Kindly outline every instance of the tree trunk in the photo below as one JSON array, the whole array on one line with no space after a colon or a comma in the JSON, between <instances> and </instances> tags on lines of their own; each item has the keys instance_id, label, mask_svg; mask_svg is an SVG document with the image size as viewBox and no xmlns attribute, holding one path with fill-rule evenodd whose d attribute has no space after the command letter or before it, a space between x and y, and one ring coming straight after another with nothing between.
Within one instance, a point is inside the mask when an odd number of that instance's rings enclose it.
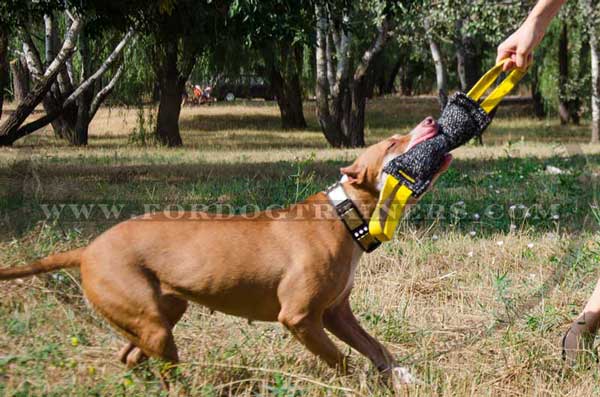
<instances>
[{"instance_id":1,"label":"tree trunk","mask_svg":"<svg viewBox=\"0 0 600 397\"><path fill-rule=\"evenodd\" d=\"M430 25L429 21L426 17L424 21L424 26L427 32L427 36L436 74L436 81L438 93L438 100L442 109L444 108L447 102L447 75L443 60L442 52L439 45L430 31Z\"/></svg>"},{"instance_id":2,"label":"tree trunk","mask_svg":"<svg viewBox=\"0 0 600 397\"><path fill-rule=\"evenodd\" d=\"M400 94L403 96L413 96L413 88L414 79L413 81L414 73L414 68L413 63L408 58L405 63L401 67L399 72L400 78Z\"/></svg>"},{"instance_id":3,"label":"tree trunk","mask_svg":"<svg viewBox=\"0 0 600 397\"><path fill-rule=\"evenodd\" d=\"M590 51L590 45L588 41L583 40L580 47L579 54L579 67L577 72L577 76L575 76L576 82L584 81L587 73L589 64L588 65L586 61ZM572 122L576 125L580 125L581 98L579 94L572 96L568 103L569 117ZM576 89L580 92L579 90L580 86Z\"/></svg>"},{"instance_id":4,"label":"tree trunk","mask_svg":"<svg viewBox=\"0 0 600 397\"><path fill-rule=\"evenodd\" d=\"M348 147L361 147L365 146L364 131L366 102L368 91L368 73L364 73L366 74L353 81L351 89L351 95L350 108L345 110L346 115L344 118L345 122L342 123L344 133L348 138Z\"/></svg>"},{"instance_id":5,"label":"tree trunk","mask_svg":"<svg viewBox=\"0 0 600 397\"><path fill-rule=\"evenodd\" d=\"M465 37L463 42L464 44L466 58L465 59L465 74L467 85L467 90L472 88L477 82L481 75L481 63L482 55L479 50L477 43L472 37Z\"/></svg>"},{"instance_id":6,"label":"tree trunk","mask_svg":"<svg viewBox=\"0 0 600 397\"><path fill-rule=\"evenodd\" d=\"M76 146L84 146L88 144L88 135L89 125L91 121L90 114L90 108L93 96L93 90L90 89L82 94L78 101L76 120L75 125L68 131L73 132L67 138L70 144Z\"/></svg>"},{"instance_id":7,"label":"tree trunk","mask_svg":"<svg viewBox=\"0 0 600 397\"><path fill-rule=\"evenodd\" d=\"M95 92L94 88L95 84L90 84L82 93L72 106L64 110L56 121L60 124L62 129L61 136L67 140L71 146L85 146L88 142L88 131L90 120L89 116L91 103ZM92 55L90 49L90 40L85 26L79 36L79 49L81 60L81 77L83 81L89 79L92 73Z\"/></svg>"},{"instance_id":8,"label":"tree trunk","mask_svg":"<svg viewBox=\"0 0 600 397\"><path fill-rule=\"evenodd\" d=\"M397 61L393 65L391 69L390 73L385 83L383 90L383 94L391 94L396 92L395 85L396 78L400 71L402 65L405 61L404 56L400 55Z\"/></svg>"},{"instance_id":9,"label":"tree trunk","mask_svg":"<svg viewBox=\"0 0 600 397\"><path fill-rule=\"evenodd\" d=\"M455 46L457 66L457 74L460 84L460 88L463 92L467 90L467 80L465 67L466 59L465 49L463 43L463 35L462 31L463 25L463 19L457 19L455 26L455 35L456 37L454 42Z\"/></svg>"},{"instance_id":10,"label":"tree trunk","mask_svg":"<svg viewBox=\"0 0 600 397\"><path fill-rule=\"evenodd\" d=\"M546 112L545 108L542 94L540 88L540 78L541 70L538 62L533 62L530 73L531 77L531 87L534 113L536 117L541 119L546 116Z\"/></svg>"},{"instance_id":11,"label":"tree trunk","mask_svg":"<svg viewBox=\"0 0 600 397\"><path fill-rule=\"evenodd\" d=\"M0 26L0 120L2 116L5 88L8 82L8 35L5 26Z\"/></svg>"},{"instance_id":12,"label":"tree trunk","mask_svg":"<svg viewBox=\"0 0 600 397\"><path fill-rule=\"evenodd\" d=\"M561 32L560 32L558 53L559 69L559 105L558 110L561 124L564 125L569 122L569 109L567 88L569 67L568 46L568 27L566 21L562 21Z\"/></svg>"},{"instance_id":13,"label":"tree trunk","mask_svg":"<svg viewBox=\"0 0 600 397\"><path fill-rule=\"evenodd\" d=\"M62 66L72 55L75 47L75 40L81 28L81 20L76 20L72 25L66 37L60 52L51 63L44 74L28 94L11 115L0 127L0 146L11 145L16 140L22 137L24 131L19 131L20 126L47 94L55 80Z\"/></svg>"},{"instance_id":14,"label":"tree trunk","mask_svg":"<svg viewBox=\"0 0 600 397\"><path fill-rule=\"evenodd\" d=\"M592 22L589 35L590 35L591 68L591 83L592 89L591 102L592 120L591 127L592 131L591 136L591 143L600 143L600 39L597 25ZM594 0L587 0L593 6ZM596 8L599 4L595 4Z\"/></svg>"},{"instance_id":15,"label":"tree trunk","mask_svg":"<svg viewBox=\"0 0 600 397\"><path fill-rule=\"evenodd\" d=\"M81 94L77 99L67 106L64 106L64 98L73 93L73 85L70 81L66 81L64 72L67 68L63 67L57 78L57 83L54 84L51 91L47 94L43 101L44 108L47 114L59 114L51 123L55 136L68 141L70 145L77 146L87 145L87 129L81 129L82 123L89 123L89 120L79 120L80 115L86 114L86 119L89 109L89 104L91 100L87 101L88 109L82 109L81 104L86 104L85 98L89 98L93 93L93 88L94 84L89 85ZM90 76L91 72L91 64L90 41L86 31L87 29L85 25L79 34L78 43L78 47L81 58L81 77L83 81L87 80ZM44 16L45 24L45 51L47 63L50 62L53 56L53 45L57 40L58 33L53 24L53 20L51 16ZM76 128L79 124L80 128Z\"/></svg>"},{"instance_id":16,"label":"tree trunk","mask_svg":"<svg viewBox=\"0 0 600 397\"><path fill-rule=\"evenodd\" d=\"M19 103L25 98L29 91L29 73L26 67L25 61L20 57L18 57L10 63L10 68L12 77L14 101L17 103Z\"/></svg>"},{"instance_id":17,"label":"tree trunk","mask_svg":"<svg viewBox=\"0 0 600 397\"><path fill-rule=\"evenodd\" d=\"M383 88L385 84L386 78L386 61L383 52L381 52L376 56L375 56L369 69L366 80L366 97L370 99L375 95L375 88L377 85L378 91L378 95L382 95Z\"/></svg>"},{"instance_id":18,"label":"tree trunk","mask_svg":"<svg viewBox=\"0 0 600 397\"><path fill-rule=\"evenodd\" d=\"M322 130L329 143L335 147L360 147L365 145L364 132L365 111L367 90L367 78L373 63L373 59L381 52L387 42L390 22L388 16L383 16L375 40L363 54L352 77L349 72L350 58L350 43L349 32L345 32L341 27L337 31L331 24L325 8L317 3L316 8L317 26L316 30L317 44L316 54L317 78L316 93L317 107L317 116ZM328 29L332 29L333 35L338 38L332 40L336 46L335 56L337 61L335 85L331 87L328 80L328 67L332 67L334 62L326 56L332 56L333 52L327 50L327 41ZM331 92L331 110L328 96Z\"/></svg>"},{"instance_id":19,"label":"tree trunk","mask_svg":"<svg viewBox=\"0 0 600 397\"><path fill-rule=\"evenodd\" d=\"M457 65L457 73L459 78L461 90L465 92L469 90L477 81L481 74L481 55L478 47L476 41L465 33L463 28L464 20L457 20L455 33L457 37L455 41Z\"/></svg>"},{"instance_id":20,"label":"tree trunk","mask_svg":"<svg viewBox=\"0 0 600 397\"><path fill-rule=\"evenodd\" d=\"M155 104L158 103L160 99L160 83L157 78L153 83L152 92L151 102Z\"/></svg>"},{"instance_id":21,"label":"tree trunk","mask_svg":"<svg viewBox=\"0 0 600 397\"><path fill-rule=\"evenodd\" d=\"M279 43L279 50L275 44L269 48L264 48L263 54L271 86L276 96L281 116L282 129L304 129L307 125L304 117L302 103L302 91L300 81L303 55L301 47L290 47L288 43ZM279 59L276 59L276 53L279 53Z\"/></svg>"},{"instance_id":22,"label":"tree trunk","mask_svg":"<svg viewBox=\"0 0 600 397\"><path fill-rule=\"evenodd\" d=\"M292 70L287 79L287 94L289 107L286 118L282 118L283 127L288 128L305 129L307 126L303 111L303 103L301 82L301 78L303 59L303 51L301 47L292 48L293 53L291 65Z\"/></svg>"},{"instance_id":23,"label":"tree trunk","mask_svg":"<svg viewBox=\"0 0 600 397\"><path fill-rule=\"evenodd\" d=\"M75 20L68 31L61 49L42 76L41 74L39 58L30 53L28 59L32 61L33 73L40 77L33 89L24 99L11 116L0 128L0 145L11 145L14 141L35 131L54 121L60 116L60 120L72 126L73 134L70 140L72 144L81 145L87 143L87 127L102 102L114 87L123 70L122 64L107 86L102 89L92 101L94 87L98 80L117 59L132 35L131 31L126 34L109 56L93 74L89 75L90 67L91 53L83 56L84 77L90 75L64 99L50 96L51 100L47 102L46 115L25 125L21 126L25 119L48 92L61 70L65 71L64 64L72 54L75 44L75 40L82 26L80 20ZM80 43L84 54L89 51L84 41ZM67 89L71 85L71 81L65 81Z\"/></svg>"},{"instance_id":24,"label":"tree trunk","mask_svg":"<svg viewBox=\"0 0 600 397\"><path fill-rule=\"evenodd\" d=\"M156 137L161 144L171 147L180 146L183 144L180 133L179 126L179 119L181 108L181 99L183 92L185 80L180 78L179 72L177 66L178 44L176 40L163 44L164 52L162 55L159 80L160 84L160 98L157 118Z\"/></svg>"},{"instance_id":25,"label":"tree trunk","mask_svg":"<svg viewBox=\"0 0 600 397\"><path fill-rule=\"evenodd\" d=\"M66 35L62 48L54 59L50 64L43 75L33 88L10 116L0 127L0 146L11 144L28 132L19 128L25 120L42 100L53 84L61 68L67 60L72 56L75 46L75 40L82 26L81 20L78 19L73 22Z\"/></svg>"},{"instance_id":26,"label":"tree trunk","mask_svg":"<svg viewBox=\"0 0 600 397\"><path fill-rule=\"evenodd\" d=\"M5 121L0 127L0 146L9 146L21 136L18 132L20 126L42 100L55 80L58 69L55 72L43 78L23 100L19 104L13 113Z\"/></svg>"},{"instance_id":27,"label":"tree trunk","mask_svg":"<svg viewBox=\"0 0 600 397\"><path fill-rule=\"evenodd\" d=\"M315 5L316 23L316 51L315 55L316 61L316 85L315 89L316 101L316 115L326 139L331 146L336 147L340 147L344 146L346 142L339 126L329 109L329 94L332 87L328 78L328 67L334 67L328 64L328 52L327 48L328 22L327 11L324 6L318 3Z\"/></svg>"}]
</instances>

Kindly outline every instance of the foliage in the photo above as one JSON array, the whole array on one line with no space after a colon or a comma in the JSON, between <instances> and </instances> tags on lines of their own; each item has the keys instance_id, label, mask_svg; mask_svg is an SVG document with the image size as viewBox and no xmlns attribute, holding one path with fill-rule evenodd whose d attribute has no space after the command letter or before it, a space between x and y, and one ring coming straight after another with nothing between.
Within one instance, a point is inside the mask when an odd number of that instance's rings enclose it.
<instances>
[{"instance_id":1,"label":"foliage","mask_svg":"<svg viewBox=\"0 0 600 397\"><path fill-rule=\"evenodd\" d=\"M128 139L128 143L140 146L146 146L155 143L154 134L153 134L155 122L155 115L152 108L144 108L143 106L139 106L137 110L136 124L129 135Z\"/></svg>"}]
</instances>

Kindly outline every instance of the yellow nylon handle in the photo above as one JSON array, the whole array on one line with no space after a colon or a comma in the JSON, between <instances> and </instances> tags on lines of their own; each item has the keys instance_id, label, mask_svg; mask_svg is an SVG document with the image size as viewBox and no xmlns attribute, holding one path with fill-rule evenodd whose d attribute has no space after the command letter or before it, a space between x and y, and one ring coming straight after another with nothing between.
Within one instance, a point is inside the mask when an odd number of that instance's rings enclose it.
<instances>
[{"instance_id":1,"label":"yellow nylon handle","mask_svg":"<svg viewBox=\"0 0 600 397\"><path fill-rule=\"evenodd\" d=\"M528 70L515 68L509 74L488 96L481 104L480 106L489 114L500 102L516 85L522 78ZM476 101L478 101L481 97L491 86L496 80L502 71L503 65L510 59L506 58L497 64L487 72L482 77L471 89L466 95Z\"/></svg>"},{"instance_id":2,"label":"yellow nylon handle","mask_svg":"<svg viewBox=\"0 0 600 397\"><path fill-rule=\"evenodd\" d=\"M388 175L383 188L380 194L380 198L378 202L375 210L369 222L369 233L382 242L391 240L404 211L406 205L413 192L406 186L398 181L395 177Z\"/></svg>"}]
</instances>

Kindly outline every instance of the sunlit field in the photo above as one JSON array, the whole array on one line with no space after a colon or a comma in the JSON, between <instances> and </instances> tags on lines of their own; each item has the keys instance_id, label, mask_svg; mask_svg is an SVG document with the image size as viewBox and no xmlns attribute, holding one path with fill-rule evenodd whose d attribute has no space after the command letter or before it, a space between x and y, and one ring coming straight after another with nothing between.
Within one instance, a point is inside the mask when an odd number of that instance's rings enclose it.
<instances>
[{"instance_id":1,"label":"sunlit field","mask_svg":"<svg viewBox=\"0 0 600 397\"><path fill-rule=\"evenodd\" d=\"M589 125L561 127L556 117L541 121L531 117L532 109L524 102L503 105L484 137L484 147L471 144L456 150L453 166L401 225L394 241L361 258L351 303L363 326L391 349L401 365L409 367L420 382L398 392L410 396L592 396L600 394L599 363L566 369L560 356L560 338L587 298L600 274L600 212L599 206L600 145L589 145ZM0 266L18 266L53 252L82 246L109 227L152 206L163 208L225 203L237 208L289 205L325 188L339 177L339 168L352 162L361 149L330 149L318 127L312 102L306 103L307 131L282 131L276 103L259 101L183 108L180 124L185 147L170 150L153 145L148 135L154 111L139 108L102 108L92 124L89 148L74 148L53 137L50 128L0 150ZM160 394L160 383L155 374L162 365L154 360L128 371L115 357L124 341L86 305L79 286L79 272L70 270L1 284L0 308L0 393L9 396L50 395L146 396ZM315 359L278 324L252 323L192 305L174 331L182 360L175 391L202 396L270 396L393 395L366 359L339 342L341 349L350 356L351 373L342 376ZM439 114L437 102L431 97L413 98L388 97L368 102L366 137L369 144L396 133L404 133L424 117Z\"/></svg>"}]
</instances>

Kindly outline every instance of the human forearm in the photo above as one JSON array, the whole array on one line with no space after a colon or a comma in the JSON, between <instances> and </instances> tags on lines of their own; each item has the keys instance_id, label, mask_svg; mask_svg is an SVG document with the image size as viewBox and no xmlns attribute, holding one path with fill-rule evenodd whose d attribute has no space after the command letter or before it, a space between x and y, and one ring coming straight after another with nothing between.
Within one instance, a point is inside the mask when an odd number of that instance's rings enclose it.
<instances>
[{"instance_id":1,"label":"human forearm","mask_svg":"<svg viewBox=\"0 0 600 397\"><path fill-rule=\"evenodd\" d=\"M531 62L533 50L537 47L542 40L549 24L556 15L566 0L539 0L534 7L523 24L498 47L496 62L499 62L504 59L509 58L504 67L504 71L515 67L524 68L528 66Z\"/></svg>"},{"instance_id":2,"label":"human forearm","mask_svg":"<svg viewBox=\"0 0 600 397\"><path fill-rule=\"evenodd\" d=\"M531 23L535 25L539 30L545 31L551 21L556 15L559 11L561 7L567 0L539 0L536 4L526 19L525 23Z\"/></svg>"}]
</instances>

